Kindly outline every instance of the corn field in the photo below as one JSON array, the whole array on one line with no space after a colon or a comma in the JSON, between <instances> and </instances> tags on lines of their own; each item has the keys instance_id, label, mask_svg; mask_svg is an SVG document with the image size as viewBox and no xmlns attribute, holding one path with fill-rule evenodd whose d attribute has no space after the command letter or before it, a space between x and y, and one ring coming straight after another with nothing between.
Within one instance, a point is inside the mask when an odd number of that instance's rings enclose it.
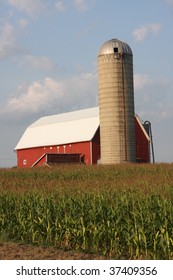
<instances>
[{"instance_id":1,"label":"corn field","mask_svg":"<svg viewBox=\"0 0 173 280\"><path fill-rule=\"evenodd\" d=\"M173 259L173 164L139 165L130 165L104 166L63 166L48 168L28 169L0 169L0 241L23 242L29 244L48 245L55 246L59 249L81 251L108 256L113 259Z\"/></svg>"}]
</instances>

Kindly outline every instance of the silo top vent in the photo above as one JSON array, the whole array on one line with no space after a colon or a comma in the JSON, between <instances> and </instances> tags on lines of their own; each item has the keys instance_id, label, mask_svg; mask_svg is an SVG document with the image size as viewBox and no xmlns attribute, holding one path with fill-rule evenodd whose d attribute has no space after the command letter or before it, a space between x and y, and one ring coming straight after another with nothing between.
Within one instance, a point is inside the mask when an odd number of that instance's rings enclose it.
<instances>
[{"instance_id":1,"label":"silo top vent","mask_svg":"<svg viewBox=\"0 0 173 280\"><path fill-rule=\"evenodd\" d=\"M128 44L124 42L117 39L112 39L107 41L100 47L100 48L98 52L98 56L106 54L119 53L124 53L132 55L132 51Z\"/></svg>"}]
</instances>

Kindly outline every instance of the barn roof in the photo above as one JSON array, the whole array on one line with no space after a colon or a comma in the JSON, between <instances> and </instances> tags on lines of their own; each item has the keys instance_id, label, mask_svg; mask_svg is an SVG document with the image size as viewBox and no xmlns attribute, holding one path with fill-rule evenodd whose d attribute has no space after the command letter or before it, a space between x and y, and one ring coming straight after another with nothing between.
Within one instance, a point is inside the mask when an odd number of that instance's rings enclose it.
<instances>
[{"instance_id":1,"label":"barn roof","mask_svg":"<svg viewBox=\"0 0 173 280\"><path fill-rule=\"evenodd\" d=\"M66 113L48 116L43 117L38 120L29 126L25 131L23 135L14 150L24 149L33 147L37 147L54 145L58 145L70 143L89 141L93 138L99 126L99 110L98 106L93 108L85 109Z\"/></svg>"}]
</instances>

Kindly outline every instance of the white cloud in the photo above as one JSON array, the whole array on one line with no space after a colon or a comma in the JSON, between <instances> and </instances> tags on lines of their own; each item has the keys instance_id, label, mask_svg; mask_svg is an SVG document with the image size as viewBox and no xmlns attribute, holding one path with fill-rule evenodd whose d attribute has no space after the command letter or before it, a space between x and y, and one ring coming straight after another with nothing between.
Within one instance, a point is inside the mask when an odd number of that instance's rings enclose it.
<instances>
[{"instance_id":1,"label":"white cloud","mask_svg":"<svg viewBox=\"0 0 173 280\"><path fill-rule=\"evenodd\" d=\"M87 9L87 5L86 0L74 0L74 3L78 10L83 11L81 10L86 10Z\"/></svg>"},{"instance_id":2,"label":"white cloud","mask_svg":"<svg viewBox=\"0 0 173 280\"><path fill-rule=\"evenodd\" d=\"M23 60L21 64L23 65L27 65L32 68L37 69L50 71L53 70L54 64L48 57L43 56L39 57L31 55L26 55Z\"/></svg>"},{"instance_id":3,"label":"white cloud","mask_svg":"<svg viewBox=\"0 0 173 280\"><path fill-rule=\"evenodd\" d=\"M21 11L23 11L29 15L34 15L41 12L44 8L45 10L46 4L45 0L8 0L8 3Z\"/></svg>"},{"instance_id":4,"label":"white cloud","mask_svg":"<svg viewBox=\"0 0 173 280\"><path fill-rule=\"evenodd\" d=\"M94 4L95 4L96 0L73 0L74 4L79 11L83 11L86 10Z\"/></svg>"},{"instance_id":5,"label":"white cloud","mask_svg":"<svg viewBox=\"0 0 173 280\"><path fill-rule=\"evenodd\" d=\"M14 55L21 53L23 53L23 50L19 47L18 42L18 36L20 35L20 31L26 27L28 23L28 21L27 20L23 18L24 19L19 19L16 23L16 25L12 25L10 22L6 21L4 21L2 25L0 27L0 60L6 58L8 58Z\"/></svg>"},{"instance_id":6,"label":"white cloud","mask_svg":"<svg viewBox=\"0 0 173 280\"><path fill-rule=\"evenodd\" d=\"M14 54L14 53L18 52L18 49L16 41L17 36L16 33L14 26L6 22L3 26L0 27L0 59L2 59Z\"/></svg>"},{"instance_id":7,"label":"white cloud","mask_svg":"<svg viewBox=\"0 0 173 280\"><path fill-rule=\"evenodd\" d=\"M44 11L47 11L48 8L53 7L59 12L64 12L69 3L68 1L60 0L15 0L7 0L8 4L14 7L20 11L24 12L28 15L30 16L34 16ZM96 1L97 0L71 0L71 1L74 5L78 11L84 11L88 9L94 5Z\"/></svg>"},{"instance_id":8,"label":"white cloud","mask_svg":"<svg viewBox=\"0 0 173 280\"><path fill-rule=\"evenodd\" d=\"M21 28L25 28L28 24L28 20L23 18L24 19L20 19L18 22L18 23Z\"/></svg>"},{"instance_id":9,"label":"white cloud","mask_svg":"<svg viewBox=\"0 0 173 280\"><path fill-rule=\"evenodd\" d=\"M13 120L17 119L20 116L31 116L36 113L45 112L48 114L57 113L61 111L68 111L86 107L96 106L97 90L97 78L96 74L90 73L86 73L79 76L74 76L69 79L60 81L48 77L41 81L34 81L30 86L23 85L18 87L16 91L10 96L4 109L0 111L4 118L13 118Z\"/></svg>"},{"instance_id":10,"label":"white cloud","mask_svg":"<svg viewBox=\"0 0 173 280\"><path fill-rule=\"evenodd\" d=\"M65 10L64 2L61 0L59 0L55 2L55 7L58 12L64 12Z\"/></svg>"},{"instance_id":11,"label":"white cloud","mask_svg":"<svg viewBox=\"0 0 173 280\"><path fill-rule=\"evenodd\" d=\"M138 83L138 85L135 90L135 109L136 113L140 115L144 120L147 119L151 120L153 122L157 123L165 119L171 119L173 116L172 92L173 90L173 82L170 80L163 80L165 79L157 80L151 80L146 75L146 79L145 80L145 75L139 75L139 77L135 75L136 76L136 80Z\"/></svg>"},{"instance_id":12,"label":"white cloud","mask_svg":"<svg viewBox=\"0 0 173 280\"><path fill-rule=\"evenodd\" d=\"M58 82L48 77L43 81L36 81L34 82L30 85L26 87L27 86L19 86L16 92L12 94L10 98L7 103L6 110L6 112L13 113L21 114L22 113L32 113L37 112L43 108L50 105L55 99L60 97L63 95L62 88L61 84Z\"/></svg>"},{"instance_id":13,"label":"white cloud","mask_svg":"<svg viewBox=\"0 0 173 280\"><path fill-rule=\"evenodd\" d=\"M65 92L65 96L66 100L62 100L63 107L67 107L67 109L77 109L85 107L89 107L96 106L98 93L97 90L97 75L94 73L85 73L78 76L74 76L72 77L68 80L63 81Z\"/></svg>"},{"instance_id":14,"label":"white cloud","mask_svg":"<svg viewBox=\"0 0 173 280\"><path fill-rule=\"evenodd\" d=\"M0 116L5 120L22 120L32 118L33 115L47 114L48 115L89 107L96 106L98 102L97 78L97 74L92 72L78 75L63 80L55 79L48 77L43 80L35 81L29 85L20 85L9 97L4 108L1 108ZM171 81L164 81L156 82L152 81L148 75L134 74L135 94L135 112L140 115L144 119L149 119L152 121L157 121L161 119L171 118L173 115L173 110L171 101L172 99L172 92L173 86Z\"/></svg>"},{"instance_id":15,"label":"white cloud","mask_svg":"<svg viewBox=\"0 0 173 280\"><path fill-rule=\"evenodd\" d=\"M152 83L152 82L148 75L146 74L134 74L134 89L136 90L140 90L144 88L145 86L153 84Z\"/></svg>"},{"instance_id":16,"label":"white cloud","mask_svg":"<svg viewBox=\"0 0 173 280\"><path fill-rule=\"evenodd\" d=\"M155 35L159 33L161 28L161 24L159 23L154 23L150 24L147 24L140 27L134 30L133 33L134 39L137 41L144 41L146 37L150 34L154 34Z\"/></svg>"}]
</instances>

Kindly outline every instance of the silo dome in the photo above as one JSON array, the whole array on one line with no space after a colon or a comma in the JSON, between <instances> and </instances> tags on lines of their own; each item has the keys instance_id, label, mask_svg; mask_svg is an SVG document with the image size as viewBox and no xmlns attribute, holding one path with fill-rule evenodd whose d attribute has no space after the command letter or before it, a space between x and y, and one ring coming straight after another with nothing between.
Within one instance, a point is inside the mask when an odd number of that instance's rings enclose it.
<instances>
[{"instance_id":1,"label":"silo dome","mask_svg":"<svg viewBox=\"0 0 173 280\"><path fill-rule=\"evenodd\" d=\"M99 55L108 54L112 54L116 52L120 53L124 53L132 55L132 51L128 44L124 42L117 39L113 39L106 41L100 48L98 52L98 57Z\"/></svg>"}]
</instances>

